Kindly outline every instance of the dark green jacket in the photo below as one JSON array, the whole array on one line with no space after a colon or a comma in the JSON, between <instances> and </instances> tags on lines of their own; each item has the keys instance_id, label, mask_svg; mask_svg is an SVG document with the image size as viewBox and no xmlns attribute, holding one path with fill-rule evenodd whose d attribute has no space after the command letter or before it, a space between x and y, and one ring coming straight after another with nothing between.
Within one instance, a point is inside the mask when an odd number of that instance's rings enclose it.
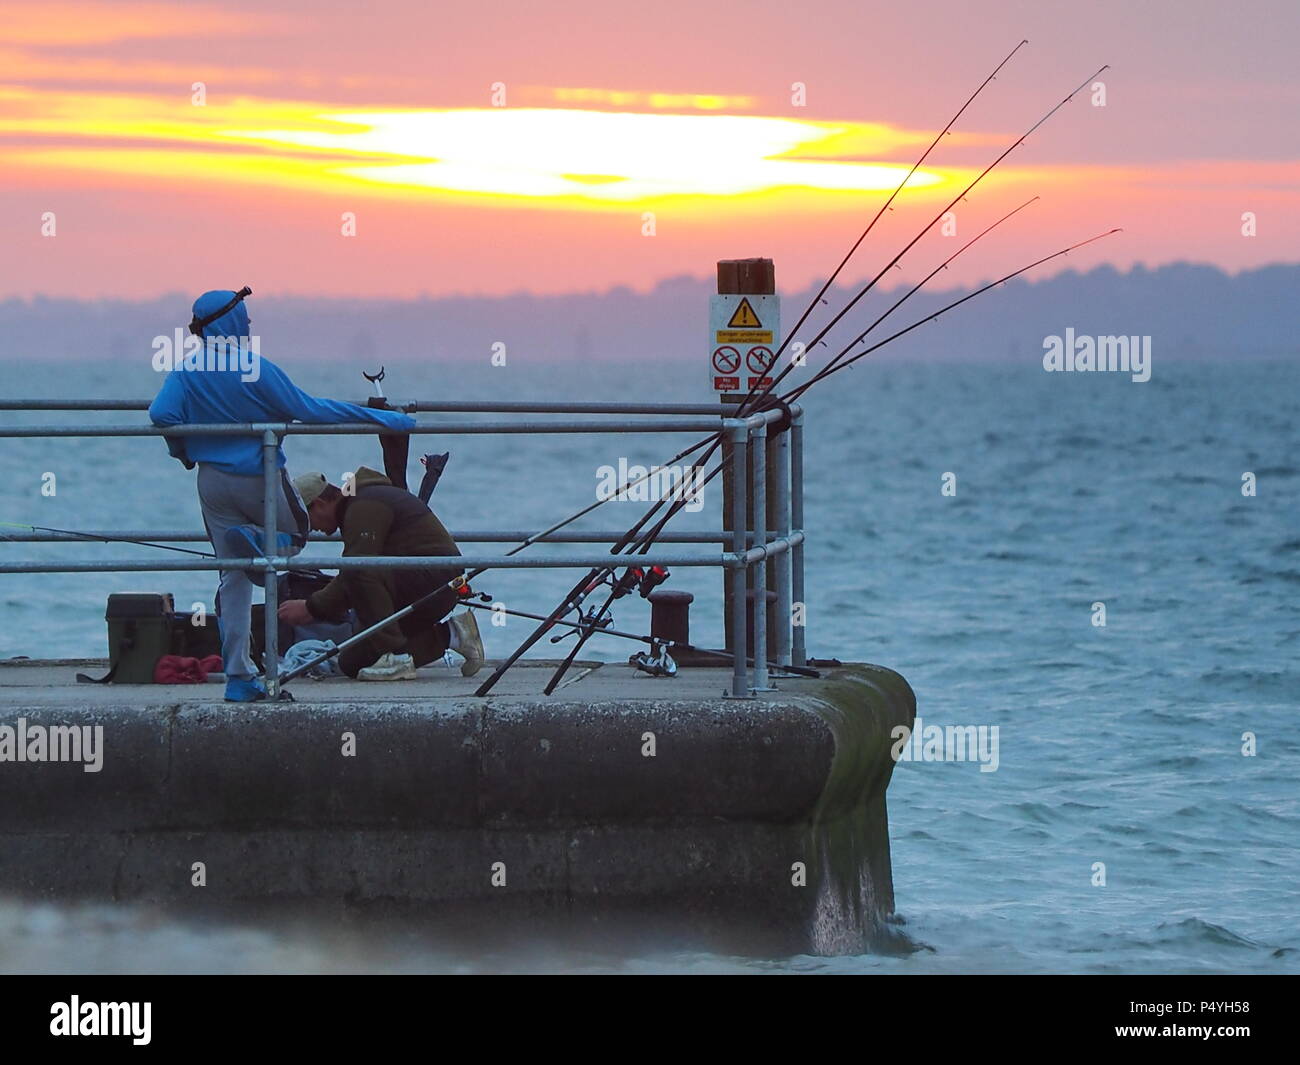
<instances>
[{"instance_id":1,"label":"dark green jacket","mask_svg":"<svg viewBox=\"0 0 1300 1065\"><path fill-rule=\"evenodd\" d=\"M447 556L460 554L455 541L440 521L416 495L394 486L384 474L361 466L355 474L355 495L345 495L340 504L340 523L345 557L366 556ZM307 599L309 611L318 619L339 620L357 600L379 590L374 585L385 585L385 572L398 582L407 571L374 569L345 569L328 585Z\"/></svg>"}]
</instances>

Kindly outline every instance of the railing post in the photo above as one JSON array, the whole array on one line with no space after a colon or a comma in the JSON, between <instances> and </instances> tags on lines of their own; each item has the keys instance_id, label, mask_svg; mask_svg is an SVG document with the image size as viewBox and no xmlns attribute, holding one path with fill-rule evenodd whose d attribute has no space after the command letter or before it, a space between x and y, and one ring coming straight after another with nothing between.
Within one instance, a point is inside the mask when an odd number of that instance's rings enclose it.
<instances>
[{"instance_id":1,"label":"railing post","mask_svg":"<svg viewBox=\"0 0 1300 1065\"><path fill-rule=\"evenodd\" d=\"M754 691L773 691L769 678L767 644L767 566L765 558L754 565L754 598L752 612L754 631ZM767 476L766 463L767 441L767 424L753 430L750 439L754 526L753 546L767 548L767 501L766 496Z\"/></svg>"},{"instance_id":2,"label":"railing post","mask_svg":"<svg viewBox=\"0 0 1300 1065\"><path fill-rule=\"evenodd\" d=\"M264 639L263 666L264 684L269 698L275 700L279 698L278 681L278 588L276 572L270 560L277 555L278 509L278 486L279 472L278 461L279 439L273 431L268 430L263 433L262 443L264 493L264 552L266 559L264 566Z\"/></svg>"},{"instance_id":3,"label":"railing post","mask_svg":"<svg viewBox=\"0 0 1300 1065\"><path fill-rule=\"evenodd\" d=\"M791 665L791 575L790 552L786 550L777 555L773 562L776 598L773 618L775 627L772 658L780 665ZM775 470L769 470L769 475L775 489L776 536L788 538L791 527L790 456L789 431L777 433L770 450L776 466Z\"/></svg>"},{"instance_id":4,"label":"railing post","mask_svg":"<svg viewBox=\"0 0 1300 1065\"><path fill-rule=\"evenodd\" d=\"M791 610L799 609L799 624L792 624L792 664L796 666L806 666L806 632L807 606L805 598L804 559L804 544L800 543L791 548ZM801 409L793 416L789 432L790 440L790 504L791 522L794 530L802 531L804 526L803 437L803 413Z\"/></svg>"},{"instance_id":5,"label":"railing post","mask_svg":"<svg viewBox=\"0 0 1300 1065\"><path fill-rule=\"evenodd\" d=\"M748 566L735 566L730 573L730 599L733 664L732 698L749 698L746 655L748 641L746 601L746 578ZM748 445L748 431L744 426L730 430L732 469L731 481L732 551L742 555L747 549L747 516L746 469Z\"/></svg>"}]
</instances>

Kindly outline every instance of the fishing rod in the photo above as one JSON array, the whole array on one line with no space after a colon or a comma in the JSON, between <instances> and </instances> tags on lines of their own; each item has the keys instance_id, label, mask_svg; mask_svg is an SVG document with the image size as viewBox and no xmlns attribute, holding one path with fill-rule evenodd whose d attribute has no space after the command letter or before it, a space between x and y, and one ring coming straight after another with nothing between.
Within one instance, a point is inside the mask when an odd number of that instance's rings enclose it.
<instances>
[{"instance_id":1,"label":"fishing rod","mask_svg":"<svg viewBox=\"0 0 1300 1065\"><path fill-rule=\"evenodd\" d=\"M895 189L815 297L807 306L794 327L782 341L772 359L772 365L776 364L788 345L793 340L815 306L821 303L830 286L857 249L924 161L974 100L1028 40L1022 40L981 84L949 121L913 165L901 183ZM958 202L963 198L1016 147L1076 93L1076 89L997 158L952 201L817 333L803 350L808 351L816 347L834 327L917 242ZM792 360L766 387L759 391L758 380L754 383L738 407L740 413L753 411L796 366ZM723 440L719 433L702 461L707 461Z\"/></svg>"},{"instance_id":2,"label":"fishing rod","mask_svg":"<svg viewBox=\"0 0 1300 1065\"><path fill-rule=\"evenodd\" d=\"M1065 255L1078 248L1094 242L1121 230L1117 228L1073 244L1066 248L1039 259L983 287L925 317L845 362L824 368L820 375L806 383L798 391L793 391L788 395L780 398L786 403L797 399L815 382L834 373L838 369L842 369L873 351L897 339L927 322L935 320L943 314L982 293L1052 259ZM562 664L555 671L543 693L550 695L558 684L587 639L599 630L598 621L604 614L613 600L610 596L595 617L594 620L586 626L585 630L579 637L576 645ZM676 511L671 509L669 513L648 533L640 541L640 551L647 551L654 538ZM919 289L919 284L902 298L873 324L873 328L912 294ZM1016 209L988 229L993 228L1002 221L1014 214L1033 201L1031 200ZM720 465L702 484L721 470ZM940 271L942 265L930 274L930 278ZM976 237L967 246L980 238Z\"/></svg>"},{"instance_id":3,"label":"fishing rod","mask_svg":"<svg viewBox=\"0 0 1300 1065\"><path fill-rule=\"evenodd\" d=\"M679 511L687 501L684 494L681 499L674 501L672 510L649 532L638 536L639 530L668 499L661 497L633 527L627 531L611 549L612 561L603 567L594 567L578 581L552 613L544 618L541 623L480 686L475 693L479 697L486 696L499 679L565 614L571 609L620 564L617 559L626 557L634 552L652 535L657 536L667 519ZM722 470L724 464L720 464L700 481L697 492ZM598 616L603 615L615 595L615 588ZM711 437L699 442L701 447Z\"/></svg>"},{"instance_id":4,"label":"fishing rod","mask_svg":"<svg viewBox=\"0 0 1300 1065\"><path fill-rule=\"evenodd\" d=\"M942 270L947 268L954 260L994 229L1039 199L1039 196L1034 196L987 227L946 259L914 286L881 315L854 341L838 356L836 361L851 348L871 332ZM656 537L668 520L681 509L677 506L659 522L654 531ZM788 404L789 397L779 397L780 402ZM701 482L701 487L715 474L711 474ZM645 523L643 519L636 528Z\"/></svg>"},{"instance_id":5,"label":"fishing rod","mask_svg":"<svg viewBox=\"0 0 1300 1065\"><path fill-rule=\"evenodd\" d=\"M946 268L959 256L983 237L1016 214L1041 198L1036 195L990 225L960 248L919 281L834 357L820 373L824 373L838 365L841 359L905 302L914 295L939 273ZM784 396L782 402L789 402Z\"/></svg>"},{"instance_id":6,"label":"fishing rod","mask_svg":"<svg viewBox=\"0 0 1300 1065\"><path fill-rule=\"evenodd\" d=\"M171 545L138 539L112 536L10 522L0 522L0 526L23 529L36 532L44 532L69 536L87 541L110 543L116 542L156 548L208 558L217 558L215 554ZM8 539L4 535L0 533L0 539Z\"/></svg>"},{"instance_id":7,"label":"fishing rod","mask_svg":"<svg viewBox=\"0 0 1300 1065\"><path fill-rule=\"evenodd\" d=\"M818 381L848 367L876 350L977 296L1010 280L1044 263L1123 230L1117 227L1043 257L977 289L859 353L837 366L826 368L813 378L788 394L793 400Z\"/></svg>"},{"instance_id":8,"label":"fishing rod","mask_svg":"<svg viewBox=\"0 0 1300 1065\"><path fill-rule=\"evenodd\" d=\"M277 679L277 686L281 687L370 637L390 625L408 616L444 589L440 588L434 591L375 623L291 670L281 673ZM530 619L548 621L547 628L556 624L579 629L584 628L583 624L559 618L545 618L539 615L466 601L465 606L481 609L492 610ZM601 628L608 634L660 647L675 646L704 653L729 655L729 652L716 652L706 649L698 649L688 644L681 644L611 629ZM820 676L815 671L811 671L812 676ZM455 580L447 585L455 586Z\"/></svg>"},{"instance_id":9,"label":"fishing rod","mask_svg":"<svg viewBox=\"0 0 1300 1065\"><path fill-rule=\"evenodd\" d=\"M565 614L586 596L592 588L599 585L618 565L617 561L602 567L593 567L575 584L557 607L541 623L476 690L475 696L485 697L505 673L521 657ZM655 501L644 516L611 547L611 555L618 556L629 543L635 539L639 531L666 500L662 497ZM708 436L681 454L686 454L703 446L714 437ZM702 481L700 487L712 478ZM664 465L671 465L673 460Z\"/></svg>"},{"instance_id":10,"label":"fishing rod","mask_svg":"<svg viewBox=\"0 0 1300 1065\"><path fill-rule=\"evenodd\" d=\"M826 293L877 223L941 140L950 133L952 127L971 104L1014 56L1029 41L1025 39L1016 45L975 90L962 106L951 118L914 164L850 248L834 271L827 279L817 294L807 305L793 328L781 344L773 357L773 364L778 360L788 344L796 335L816 306L822 303Z\"/></svg>"},{"instance_id":11,"label":"fishing rod","mask_svg":"<svg viewBox=\"0 0 1300 1065\"><path fill-rule=\"evenodd\" d=\"M1072 99L1081 90L1090 83L1104 70L1108 69L1105 65L1094 74L1087 78L1073 91L1046 113L1038 120L1016 140L1008 147L989 164L960 192L940 211L931 220L920 232L908 242L897 255L895 255L875 277L858 291L858 294L841 308L839 313L823 326L815 336L809 346L810 347L814 347L820 343L825 336L840 322L849 311L852 311L853 307L868 293L873 289L880 280L880 278L885 276L898 262L905 255L923 238L941 219L942 218L958 203L977 185L986 177L991 173L993 169L1005 159L1017 148L1026 141L1031 134L1046 122ZM765 399L770 396L780 382L785 380L785 379L794 368L794 363L792 362L779 372L773 380L755 397L755 390L757 390L757 381L750 389L749 394L741 403L740 412L748 411L755 407ZM931 272L918 286L916 286L912 293L908 293L890 308L877 320L870 325L864 334L849 345L850 350L868 333L883 321L892 312L909 298L915 291L919 290L920 285L924 285L928 281L930 281L932 277L952 261L956 255L953 255L936 269ZM722 433L717 433L715 436L710 446L703 457L703 462L707 462L722 443L723 440ZM551 677L551 683L547 687L547 695L550 691L563 675L565 670L567 670L569 662L571 662L573 655L569 659L560 665L554 676ZM967 244L958 250L957 255L958 255L981 237L989 230L985 228L984 233L979 234L974 241L967 242ZM841 351L831 363L832 367L839 363L845 353ZM586 637L578 637L578 648L574 648L572 653L576 655L578 649L580 649ZM656 530L661 529L666 522L667 518L671 518L672 514L671 510L664 520L660 522ZM1001 224L1001 221L1005 221L1005 218L1003 218L988 228L992 229ZM1010 215L1014 215L1022 208L1017 208L1006 217L1010 217ZM644 545L641 550L649 550L649 544ZM777 353L778 356L785 345L783 344ZM646 519L642 519L641 523L638 523L638 527L645 522ZM787 339L795 334L792 331ZM927 153L930 152L930 148L927 148ZM495 681L495 675L492 680ZM1007 59L1011 59L1009 55ZM988 85L986 81L984 85ZM965 105L963 105L963 109L965 109ZM1031 199L1029 203L1033 203ZM648 514L646 518L650 518ZM796 325L796 330L799 328ZM802 325L802 318L800 323ZM1028 204L1022 204L1022 206Z\"/></svg>"},{"instance_id":12,"label":"fishing rod","mask_svg":"<svg viewBox=\"0 0 1300 1065\"><path fill-rule=\"evenodd\" d=\"M846 254L839 265L826 281L817 295L805 308L794 328L782 342L773 358L775 362L815 308L853 255L920 166L974 100L1028 40L1022 40L993 70L952 117L918 159ZM478 690L477 695L485 695L508 668L540 638L558 616L567 612L569 602L590 579L601 570L594 569L578 583L557 609L557 613L545 621ZM655 512L663 501L659 500L650 510L610 551L616 555ZM695 450L707 443L712 444L701 460L706 464L721 443L723 435L719 433L703 440L690 450ZM742 402L739 410L748 410L755 396L756 383ZM762 394L770 394L775 381ZM662 520L655 530L663 529ZM670 465L678 459L673 458L666 464Z\"/></svg>"},{"instance_id":13,"label":"fishing rod","mask_svg":"<svg viewBox=\"0 0 1300 1065\"><path fill-rule=\"evenodd\" d=\"M502 605L468 601L464 605L473 608L530 620L545 621L547 616L538 614L506 608ZM653 637L630 633L603 626L600 630L603 634L646 643L669 644L673 641L661 640L656 641ZM554 623L575 630L581 630L586 627L585 623L559 619ZM552 637L553 642L562 637Z\"/></svg>"},{"instance_id":14,"label":"fishing rod","mask_svg":"<svg viewBox=\"0 0 1300 1065\"><path fill-rule=\"evenodd\" d=\"M635 641L663 648L680 650L697 654L724 658L730 661L734 657L730 651L697 647L689 643L626 632L607 627L600 627L597 631L601 634ZM544 615L511 609L484 602L465 602L466 606L495 613L501 613L525 619L541 621L547 620ZM769 666L801 676L820 678L820 672L810 667L798 667L782 665L774 660L769 660ZM588 628L585 623L560 619L554 623L576 630ZM753 663L753 656L748 656L749 665ZM553 642L561 637L552 637Z\"/></svg>"},{"instance_id":15,"label":"fishing rod","mask_svg":"<svg viewBox=\"0 0 1300 1065\"><path fill-rule=\"evenodd\" d=\"M916 243L920 241L929 230L957 203L963 199L999 164L1016 148L1021 144L1035 131L1039 128L1084 87L1094 79L1103 71L1109 67L1104 65L1099 70L1088 78L1044 115L1020 137L1007 148L996 158L974 179L948 204L902 249L876 276L853 297L814 337L804 350L808 350L814 347L821 342L830 331L885 275L888 271L894 267L899 261ZM763 409L757 406L765 400L773 393L776 388L790 373L796 365L792 362L782 369L778 374L761 392L757 391L758 387L757 382L751 388L749 392L742 401L738 409L738 413L743 413L757 409ZM779 347L777 352L773 359L774 365L781 352L782 352L793 337L806 318L809 310L811 309L811 304L803 315L793 331L789 334ZM703 463L707 461L722 443L722 433L713 435L711 445L702 458ZM933 147L933 143L926 151L918 162L912 169L915 170ZM902 189L901 184L890 197L890 201ZM1007 60L1004 60L997 69L1000 70ZM925 279L927 281L935 275L933 273ZM974 242L969 242L962 250L969 246ZM986 79L985 84L994 76L990 75L990 79ZM875 324L879 324L879 320L871 326L873 329ZM877 213L876 219L880 217L880 213ZM819 293L818 302L822 297ZM873 219L872 225L874 225L875 219ZM947 262L951 262L952 256ZM1015 50L1013 50L1012 55L1014 55ZM1010 60L1010 55L1006 58ZM970 99L975 99L973 95ZM838 361L839 355L837 359L832 361ZM963 111L966 105L963 105ZM968 100L967 105L971 102ZM870 227L867 228L869 233ZM1021 46L1017 46L1017 50Z\"/></svg>"},{"instance_id":16,"label":"fishing rod","mask_svg":"<svg viewBox=\"0 0 1300 1065\"><path fill-rule=\"evenodd\" d=\"M544 689L544 694L548 695L552 693L586 642L599 628L600 619L604 617L615 597L614 591L611 591L592 621L580 632L573 648L555 671ZM686 500L675 500L674 504L659 522L649 531L637 539L623 557L637 553L646 553L665 525L680 509ZM699 482L699 491L723 469L724 463L720 461L717 467ZM653 512L653 508L637 526L643 525Z\"/></svg>"},{"instance_id":17,"label":"fishing rod","mask_svg":"<svg viewBox=\"0 0 1300 1065\"><path fill-rule=\"evenodd\" d=\"M816 346L829 332L885 275L918 242L958 203L964 199L989 173L1082 90L1096 79L1109 65L1105 65L1086 79L1041 117L1023 134L992 161L956 196L866 285L848 302L814 338L808 349ZM774 391L795 367L792 361L775 378L760 395L759 400Z\"/></svg>"}]
</instances>

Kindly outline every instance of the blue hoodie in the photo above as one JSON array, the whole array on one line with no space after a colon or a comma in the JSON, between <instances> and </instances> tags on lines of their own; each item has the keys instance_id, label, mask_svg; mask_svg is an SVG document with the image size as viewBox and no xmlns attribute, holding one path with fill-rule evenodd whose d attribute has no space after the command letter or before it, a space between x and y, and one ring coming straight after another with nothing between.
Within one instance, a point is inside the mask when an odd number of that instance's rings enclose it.
<instances>
[{"instance_id":1,"label":"blue hoodie","mask_svg":"<svg viewBox=\"0 0 1300 1065\"><path fill-rule=\"evenodd\" d=\"M245 380L239 369L172 369L148 411L153 424L160 427L183 424L281 422L298 421L315 424L370 422L398 431L409 431L417 423L405 414L314 397L300 390L278 366L262 356L254 364L259 371L256 380ZM209 464L226 472L252 476L262 474L261 439L253 436L205 436L166 437L169 452L179 459ZM243 302L204 328L204 336L237 338L244 351L248 350L249 318ZM207 291L193 304L194 315L201 317L219 309L235 296L233 291ZM286 465L282 448L277 456L280 468Z\"/></svg>"}]
</instances>

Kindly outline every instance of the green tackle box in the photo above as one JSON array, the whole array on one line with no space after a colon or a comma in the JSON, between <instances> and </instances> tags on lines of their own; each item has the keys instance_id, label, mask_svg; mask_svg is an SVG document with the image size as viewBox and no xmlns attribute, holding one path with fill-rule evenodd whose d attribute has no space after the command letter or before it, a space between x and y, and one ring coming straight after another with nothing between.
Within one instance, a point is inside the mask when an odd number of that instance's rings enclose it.
<instances>
[{"instance_id":1,"label":"green tackle box","mask_svg":"<svg viewBox=\"0 0 1300 1065\"><path fill-rule=\"evenodd\" d=\"M106 611L110 665L109 678L115 683L138 684L153 684L156 664L161 657L172 653L174 603L171 593L115 593L108 596Z\"/></svg>"}]
</instances>

